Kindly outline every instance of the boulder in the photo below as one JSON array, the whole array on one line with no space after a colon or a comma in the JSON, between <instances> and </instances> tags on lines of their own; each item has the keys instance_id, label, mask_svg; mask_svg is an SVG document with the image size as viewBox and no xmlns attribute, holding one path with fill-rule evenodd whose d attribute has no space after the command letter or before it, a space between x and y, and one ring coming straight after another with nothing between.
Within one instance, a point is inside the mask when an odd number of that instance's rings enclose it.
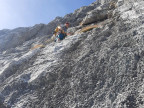
<instances>
[{"instance_id":1,"label":"boulder","mask_svg":"<svg viewBox=\"0 0 144 108\"><path fill-rule=\"evenodd\" d=\"M110 0L112 1L106 2L105 4L101 3L104 5L99 5L101 6L97 7L92 11L88 12L86 16L81 23L81 25L85 25L90 24L96 22L102 21L108 18L109 18L109 14L112 15L113 13L113 11L116 7L116 2L117 4L116 0L115 1L113 0L114 1Z\"/></svg>"},{"instance_id":2,"label":"boulder","mask_svg":"<svg viewBox=\"0 0 144 108\"><path fill-rule=\"evenodd\" d=\"M85 25L90 24L96 22L102 21L108 18L108 10L94 10L89 13L88 14L83 20L81 24L81 25Z\"/></svg>"}]
</instances>

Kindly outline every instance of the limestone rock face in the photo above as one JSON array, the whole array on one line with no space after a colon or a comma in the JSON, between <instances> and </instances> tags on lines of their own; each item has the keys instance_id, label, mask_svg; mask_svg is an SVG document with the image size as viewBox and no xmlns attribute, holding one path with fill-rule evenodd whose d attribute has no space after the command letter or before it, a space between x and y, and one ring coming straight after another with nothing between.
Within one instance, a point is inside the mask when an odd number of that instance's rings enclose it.
<instances>
[{"instance_id":1,"label":"limestone rock face","mask_svg":"<svg viewBox=\"0 0 144 108\"><path fill-rule=\"evenodd\" d=\"M82 23L82 25L85 25L93 23L102 21L108 18L108 10L96 10L98 9L94 10L89 13L88 14L83 20Z\"/></svg>"},{"instance_id":2,"label":"limestone rock face","mask_svg":"<svg viewBox=\"0 0 144 108\"><path fill-rule=\"evenodd\" d=\"M4 98L2 94L0 92L0 108L6 108L6 106L4 104Z\"/></svg>"},{"instance_id":3,"label":"limestone rock face","mask_svg":"<svg viewBox=\"0 0 144 108\"><path fill-rule=\"evenodd\" d=\"M105 1L98 1L98 3L104 4L102 5L97 6L94 10L93 10L87 13L87 14L81 23L83 25L85 25L93 23L102 21L107 19L108 17L109 19L109 14L113 14L113 10L117 7L117 0L109 0L109 2L107 1L103 2Z\"/></svg>"},{"instance_id":4,"label":"limestone rock face","mask_svg":"<svg viewBox=\"0 0 144 108\"><path fill-rule=\"evenodd\" d=\"M46 28L46 25L42 24L38 24L40 25L36 25L33 27L21 28L17 28L13 30L8 30L7 32L3 33L0 34L0 40L1 38L0 43L0 49L1 53L2 51L11 50L9 49L14 48L21 45L25 42L33 39L39 36L48 35L48 34L45 30L44 32L44 28ZM4 32L2 29L1 32Z\"/></svg>"},{"instance_id":5,"label":"limestone rock face","mask_svg":"<svg viewBox=\"0 0 144 108\"><path fill-rule=\"evenodd\" d=\"M69 14L64 17L58 17L53 21L46 25L44 24L38 24L33 27L19 28L12 30L0 30L0 51L1 49L0 58L0 108L143 108L144 104L144 31L144 0L98 0L89 6L83 7L77 10L73 13ZM72 22L71 27L67 30L70 32L74 32L75 34L68 36L63 40L58 42L43 43L52 36L52 32L58 24L63 24L65 21ZM42 43L46 47L40 48L36 47L32 49L30 48L34 45L41 45ZM78 32L82 29L91 27L96 26L92 29L89 29L84 32ZM83 19L85 22L88 17L87 24L79 25ZM112 12L112 16L108 17L109 12ZM112 3L115 2L116 6L113 8Z\"/></svg>"}]
</instances>

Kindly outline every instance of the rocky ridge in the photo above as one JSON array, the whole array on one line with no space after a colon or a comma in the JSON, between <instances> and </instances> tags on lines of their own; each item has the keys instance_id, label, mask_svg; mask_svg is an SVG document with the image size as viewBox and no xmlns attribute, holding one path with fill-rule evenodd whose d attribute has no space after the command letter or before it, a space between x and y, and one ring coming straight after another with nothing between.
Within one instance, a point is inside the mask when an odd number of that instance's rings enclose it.
<instances>
[{"instance_id":1,"label":"rocky ridge","mask_svg":"<svg viewBox=\"0 0 144 108\"><path fill-rule=\"evenodd\" d=\"M73 108L143 108L144 104L144 73L143 69L144 53L144 7L144 0L98 0L89 6L85 6L77 10L73 13L67 15L62 18L58 17L53 21L46 25L44 24L38 24L33 27L19 28L12 30L0 30L0 52L1 50L0 59L0 108ZM63 41L55 43L55 42L46 43L44 48L37 48L30 50L34 45L43 43L52 36L52 32L57 25L58 24L62 24L67 21L72 23L68 31L75 33L72 35L67 37ZM88 29L81 33L82 28L91 26L94 25L98 25L92 29Z\"/></svg>"}]
</instances>

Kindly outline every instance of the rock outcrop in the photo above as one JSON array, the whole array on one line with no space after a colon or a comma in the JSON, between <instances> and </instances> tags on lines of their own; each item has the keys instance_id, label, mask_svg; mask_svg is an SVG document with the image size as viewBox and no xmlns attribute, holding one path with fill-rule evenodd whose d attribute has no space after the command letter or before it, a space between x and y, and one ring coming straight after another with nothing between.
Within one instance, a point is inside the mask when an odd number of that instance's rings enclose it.
<instances>
[{"instance_id":1,"label":"rock outcrop","mask_svg":"<svg viewBox=\"0 0 144 108\"><path fill-rule=\"evenodd\" d=\"M144 7L144 0L98 0L89 6L82 7L73 13L69 14L64 17L58 17L53 21L46 25L44 24L36 25L33 27L23 28L19 28L12 30L1 30L0 33L0 86L0 108L143 108L144 104L144 61ZM36 47L32 48L35 45L43 44L46 40L50 38L54 29L58 24L62 24L67 21L72 23L68 31L74 34L66 37L63 41L57 42L50 41L49 43L45 43L43 48Z\"/></svg>"}]
</instances>

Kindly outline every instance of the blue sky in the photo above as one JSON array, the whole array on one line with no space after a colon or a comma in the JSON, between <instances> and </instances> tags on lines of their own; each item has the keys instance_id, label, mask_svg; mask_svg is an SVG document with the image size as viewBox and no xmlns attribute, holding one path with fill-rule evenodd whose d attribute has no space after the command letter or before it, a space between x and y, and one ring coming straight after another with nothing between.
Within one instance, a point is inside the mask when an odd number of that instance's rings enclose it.
<instances>
[{"instance_id":1,"label":"blue sky","mask_svg":"<svg viewBox=\"0 0 144 108\"><path fill-rule=\"evenodd\" d=\"M36 24L42 23L46 24L51 21L57 16L63 16L69 13L74 12L74 11L82 6L86 6L97 0L0 0L0 29L12 29L18 27L25 27L32 26Z\"/></svg>"}]
</instances>

